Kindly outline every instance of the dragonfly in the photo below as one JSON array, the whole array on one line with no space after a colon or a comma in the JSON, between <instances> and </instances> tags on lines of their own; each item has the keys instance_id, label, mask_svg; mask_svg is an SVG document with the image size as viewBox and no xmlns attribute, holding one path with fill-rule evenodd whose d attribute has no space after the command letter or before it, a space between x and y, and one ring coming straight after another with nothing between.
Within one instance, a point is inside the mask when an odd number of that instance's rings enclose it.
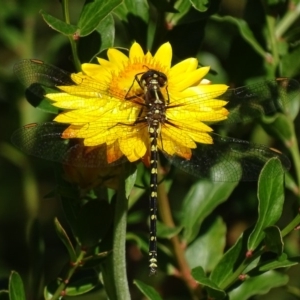
<instances>
[{"instance_id":1,"label":"dragonfly","mask_svg":"<svg viewBox=\"0 0 300 300\"><path fill-rule=\"evenodd\" d=\"M118 123L133 127L137 124L147 127L149 135L150 155L150 227L149 250L149 264L150 276L157 272L157 244L156 231L157 209L157 180L159 152L163 154L171 164L190 174L215 181L231 182L236 181L256 181L262 168L269 158L278 157L286 171L290 168L290 160L278 150L234 138L211 133L213 144L198 144L196 149L192 149L192 155L188 160L176 154L171 155L163 150L164 141L161 139L162 149L158 150L158 142L160 138L160 131L167 121L166 112L173 107L180 105L184 111L181 99L176 100L169 104L169 99L163 96L162 89L167 87L168 79L166 75L156 70L148 69L144 72L137 74L132 78L132 82L136 81L144 92L136 96L144 100L139 104L141 112L134 123L128 124L127 120L117 119L112 124ZM55 122L46 122L46 123L26 125L15 132L12 137L12 141L15 146L27 154L68 165L91 168L104 167L112 167L127 161L125 155L111 163L107 163L105 145L94 147L88 151L83 150L87 147L82 143L69 139L62 138L62 134L69 125ZM278 78L228 90L218 98L213 91L209 96L227 101L226 107L229 111L228 119L217 123L223 125L248 121L261 116L270 114L283 110L290 101L300 93L300 85L296 80L287 78ZM49 90L59 92L59 86L75 86L74 75L56 67L34 59L28 59L19 61L14 67L14 72L19 79L33 94L42 99ZM94 82L88 85L90 92L95 92L103 96L119 98L114 92L112 96L104 84ZM201 111L202 94L193 98L190 103L198 106ZM127 98L120 95L120 100L133 102L132 97ZM101 124L94 128L90 125L89 130L101 130ZM84 87L86 83L78 78L76 82ZM70 93L75 96L81 96L74 90L70 89ZM106 129L108 124L104 124Z\"/></svg>"}]
</instances>

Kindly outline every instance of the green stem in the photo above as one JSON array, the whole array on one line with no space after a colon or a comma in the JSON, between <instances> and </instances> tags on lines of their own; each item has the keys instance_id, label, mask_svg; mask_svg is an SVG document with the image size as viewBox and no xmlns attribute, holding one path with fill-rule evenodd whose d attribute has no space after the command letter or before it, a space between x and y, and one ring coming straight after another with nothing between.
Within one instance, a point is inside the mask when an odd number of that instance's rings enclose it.
<instances>
[{"instance_id":1,"label":"green stem","mask_svg":"<svg viewBox=\"0 0 300 300\"><path fill-rule=\"evenodd\" d=\"M284 228L281 232L282 237L286 236L289 233L295 229L300 223L300 214L297 214L295 218Z\"/></svg>"},{"instance_id":2,"label":"green stem","mask_svg":"<svg viewBox=\"0 0 300 300\"><path fill-rule=\"evenodd\" d=\"M72 263L71 267L68 271L67 275L64 279L60 284L50 300L54 300L59 299L62 297L62 294L70 280L74 273L81 264L82 261L86 253L87 252L83 250L82 249L77 257L76 261Z\"/></svg>"},{"instance_id":3,"label":"green stem","mask_svg":"<svg viewBox=\"0 0 300 300\"><path fill-rule=\"evenodd\" d=\"M255 252L254 252L252 256L248 258L245 258L241 264L235 270L226 280L219 285L219 288L225 290L227 289L238 279L239 275L243 274L243 271L256 259L260 256L261 256L264 251L265 250L261 249Z\"/></svg>"},{"instance_id":4,"label":"green stem","mask_svg":"<svg viewBox=\"0 0 300 300\"><path fill-rule=\"evenodd\" d=\"M120 176L119 186L115 203L113 230L112 253L101 266L102 273L105 289L109 299L114 300L122 299L127 300L131 299L128 286L126 267L126 252L125 254L126 238L127 212L128 204L128 196L126 192L126 188L129 180L128 172L125 168L129 166L123 166L121 175Z\"/></svg>"},{"instance_id":5,"label":"green stem","mask_svg":"<svg viewBox=\"0 0 300 300\"><path fill-rule=\"evenodd\" d=\"M275 34L275 19L274 17L270 15L266 15L266 20L268 32L268 37L271 49L272 55L272 60L270 65L272 66L272 72L271 77L274 77L276 72L276 71L279 61L278 43Z\"/></svg>"},{"instance_id":6,"label":"green stem","mask_svg":"<svg viewBox=\"0 0 300 300\"><path fill-rule=\"evenodd\" d=\"M77 48L77 41L76 43L77 38L75 37L76 33L73 35L69 35L68 37L70 44L75 67L77 71L81 71L81 63L79 59ZM63 12L64 20L67 24L70 24L69 5L69 0L62 0L62 8Z\"/></svg>"},{"instance_id":7,"label":"green stem","mask_svg":"<svg viewBox=\"0 0 300 300\"><path fill-rule=\"evenodd\" d=\"M300 13L300 3L295 6L289 8L291 9L284 15L284 16L277 25L275 31L275 35L278 41L279 38L280 39L289 28L296 20L299 17Z\"/></svg>"},{"instance_id":8,"label":"green stem","mask_svg":"<svg viewBox=\"0 0 300 300\"><path fill-rule=\"evenodd\" d=\"M297 180L298 190L300 187L300 162L299 149L297 139L296 137L294 124L291 122L292 123L290 127L293 130L291 139L289 140L291 141L286 142L287 147L289 150L292 156L296 174Z\"/></svg>"}]
</instances>

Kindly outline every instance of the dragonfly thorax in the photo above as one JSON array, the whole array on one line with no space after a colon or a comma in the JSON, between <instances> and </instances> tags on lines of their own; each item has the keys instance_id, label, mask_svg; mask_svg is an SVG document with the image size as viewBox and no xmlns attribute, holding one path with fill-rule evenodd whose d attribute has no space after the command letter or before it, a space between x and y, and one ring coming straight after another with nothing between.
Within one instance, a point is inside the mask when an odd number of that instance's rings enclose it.
<instances>
[{"instance_id":1,"label":"dragonfly thorax","mask_svg":"<svg viewBox=\"0 0 300 300\"><path fill-rule=\"evenodd\" d=\"M145 104L148 110L146 115L146 119L150 128L158 128L160 123L161 124L166 121L166 108L167 106L166 101L162 93L161 88L166 87L167 83L167 79L166 75L158 71L154 70L149 70L142 75L140 80L140 84L144 91L144 96Z\"/></svg>"}]
</instances>

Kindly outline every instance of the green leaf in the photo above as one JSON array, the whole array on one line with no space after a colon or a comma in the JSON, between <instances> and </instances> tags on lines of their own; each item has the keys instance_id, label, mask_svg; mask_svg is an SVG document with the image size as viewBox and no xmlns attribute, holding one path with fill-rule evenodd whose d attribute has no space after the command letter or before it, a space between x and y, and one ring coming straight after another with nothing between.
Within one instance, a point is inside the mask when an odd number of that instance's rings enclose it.
<instances>
[{"instance_id":1,"label":"green leaf","mask_svg":"<svg viewBox=\"0 0 300 300\"><path fill-rule=\"evenodd\" d=\"M137 169L135 165L130 163L123 166L125 169L125 174L124 174L126 178L125 183L125 195L127 199L129 198L131 191L135 183L137 175Z\"/></svg>"},{"instance_id":2,"label":"green leaf","mask_svg":"<svg viewBox=\"0 0 300 300\"><path fill-rule=\"evenodd\" d=\"M284 243L283 242L280 229L276 226L271 226L264 229L265 235L265 243L266 251L270 251L280 256L283 252Z\"/></svg>"},{"instance_id":3,"label":"green leaf","mask_svg":"<svg viewBox=\"0 0 300 300\"><path fill-rule=\"evenodd\" d=\"M115 34L115 25L114 20L111 14L108 15L108 16L101 20L99 24L96 29L96 30L100 35L102 43L101 42L101 47L98 52L99 53L100 53L104 50L114 46Z\"/></svg>"},{"instance_id":4,"label":"green leaf","mask_svg":"<svg viewBox=\"0 0 300 300\"><path fill-rule=\"evenodd\" d=\"M101 253L94 254L90 256L86 256L82 261L83 265L82 267L83 269L90 268L95 268L97 267L104 262L105 259L110 255L111 255L112 251L111 249L111 251L99 252Z\"/></svg>"},{"instance_id":5,"label":"green leaf","mask_svg":"<svg viewBox=\"0 0 300 300\"><path fill-rule=\"evenodd\" d=\"M113 217L111 208L109 204L105 201L92 200L85 204L80 211L78 217L78 238L82 246L89 247L95 246L105 235L109 229L112 224Z\"/></svg>"},{"instance_id":6,"label":"green leaf","mask_svg":"<svg viewBox=\"0 0 300 300\"><path fill-rule=\"evenodd\" d=\"M149 5L147 1L145 0L138 0L134 1L130 0L125 0L121 2L123 3L113 12L122 20L130 21L131 29L136 30L135 26L141 24L137 19L135 23L130 20L131 16L135 16L139 18L147 24L149 20Z\"/></svg>"},{"instance_id":7,"label":"green leaf","mask_svg":"<svg viewBox=\"0 0 300 300\"><path fill-rule=\"evenodd\" d=\"M127 233L126 238L127 241L133 241L137 244L138 248L148 254L149 248L148 242L149 244L148 238L143 239L139 236L133 233Z\"/></svg>"},{"instance_id":8,"label":"green leaf","mask_svg":"<svg viewBox=\"0 0 300 300\"><path fill-rule=\"evenodd\" d=\"M42 10L41 9L40 13L47 24L53 29L67 36L73 35L77 32L78 28L79 27L69 24L68 24L63 21L58 19L47 13Z\"/></svg>"},{"instance_id":9,"label":"green leaf","mask_svg":"<svg viewBox=\"0 0 300 300\"><path fill-rule=\"evenodd\" d=\"M297 265L300 263L300 256L288 258L286 254L284 253L279 257L278 257L274 260L275 259L271 260L258 264L260 265L256 268L259 272L265 272L273 269L282 268L287 268L292 266Z\"/></svg>"},{"instance_id":10,"label":"green leaf","mask_svg":"<svg viewBox=\"0 0 300 300\"><path fill-rule=\"evenodd\" d=\"M61 110L50 103L49 99L48 99L44 97L42 98L33 93L30 89L26 89L25 94L25 96L27 100L32 106L41 110L48 113L55 114L57 115ZM34 84L37 88L43 89L45 95L46 94L52 92L58 92L51 89L49 89L45 87L42 87L38 84L33 83L30 87L32 89Z\"/></svg>"},{"instance_id":11,"label":"green leaf","mask_svg":"<svg viewBox=\"0 0 300 300\"><path fill-rule=\"evenodd\" d=\"M102 20L108 16L118 5L122 3L122 0L112 0L108 1L96 0L92 2L88 1L87 1L81 13L80 18L78 24L79 32L80 36L87 36L97 28Z\"/></svg>"},{"instance_id":12,"label":"green leaf","mask_svg":"<svg viewBox=\"0 0 300 300\"><path fill-rule=\"evenodd\" d=\"M66 232L56 217L54 221L56 231L61 241L63 242L66 247L69 254L70 260L73 261L71 262L76 261L76 254L72 244Z\"/></svg>"},{"instance_id":13,"label":"green leaf","mask_svg":"<svg viewBox=\"0 0 300 300\"><path fill-rule=\"evenodd\" d=\"M97 274L93 275L95 276L82 276L82 278L77 280L72 281L67 287L65 290L66 294L66 296L76 296L85 294L89 292L99 285L99 282Z\"/></svg>"},{"instance_id":14,"label":"green leaf","mask_svg":"<svg viewBox=\"0 0 300 300\"><path fill-rule=\"evenodd\" d=\"M134 283L143 294L143 295L147 297L147 299L154 300L162 300L162 299L155 289L152 287L138 280L135 280Z\"/></svg>"},{"instance_id":15,"label":"green leaf","mask_svg":"<svg viewBox=\"0 0 300 300\"><path fill-rule=\"evenodd\" d=\"M192 186L188 194L185 198L183 202L183 213L182 224L181 224L184 228L184 233L183 238L189 243L194 240L199 231L200 226L204 220L216 207L227 199L237 185L237 182L213 182L205 180L199 180Z\"/></svg>"},{"instance_id":16,"label":"green leaf","mask_svg":"<svg viewBox=\"0 0 300 300\"><path fill-rule=\"evenodd\" d=\"M278 113L274 116L270 117L264 116L262 125L266 132L275 137L281 141L285 144L288 144L291 140L294 134L294 131L293 124L290 118L283 114L279 113ZM299 112L296 109L297 113Z\"/></svg>"},{"instance_id":17,"label":"green leaf","mask_svg":"<svg viewBox=\"0 0 300 300\"><path fill-rule=\"evenodd\" d=\"M208 8L210 3L210 0L190 0L190 1L192 5L195 9L201 11L199 12L203 12L207 11Z\"/></svg>"},{"instance_id":18,"label":"green leaf","mask_svg":"<svg viewBox=\"0 0 300 300\"><path fill-rule=\"evenodd\" d=\"M24 287L22 280L20 276L17 272L13 271L12 271L10 275L9 282L9 292L10 300L26 300L25 292Z\"/></svg>"},{"instance_id":19,"label":"green leaf","mask_svg":"<svg viewBox=\"0 0 300 300\"><path fill-rule=\"evenodd\" d=\"M191 269L196 267L200 265L206 272L211 272L222 257L224 249L226 242L226 228L225 224L220 217L217 217L207 230L206 232L199 237L190 245L188 247L185 253L185 255Z\"/></svg>"},{"instance_id":20,"label":"green leaf","mask_svg":"<svg viewBox=\"0 0 300 300\"><path fill-rule=\"evenodd\" d=\"M165 225L164 223L157 221L157 236L161 238L165 238L169 239L179 234L179 233L182 229L182 227L175 227L171 228Z\"/></svg>"},{"instance_id":21,"label":"green leaf","mask_svg":"<svg viewBox=\"0 0 300 300\"><path fill-rule=\"evenodd\" d=\"M284 274L274 271L270 271L261 275L249 278L242 284L237 288L233 290L229 293L230 300L235 300L248 299L254 296L264 294L268 292L273 288L285 285L288 283L288 276Z\"/></svg>"},{"instance_id":22,"label":"green leaf","mask_svg":"<svg viewBox=\"0 0 300 300\"><path fill-rule=\"evenodd\" d=\"M123 0L122 4L114 11L118 18L122 21L124 33L122 39L128 38L127 44L131 44L133 40L137 41L143 47L150 50L151 45L147 43L147 38L152 39L148 35L148 30L151 30L151 25L153 25L152 21L149 17L151 10L147 0L134 0L136 1L128 0Z\"/></svg>"},{"instance_id":23,"label":"green leaf","mask_svg":"<svg viewBox=\"0 0 300 300\"><path fill-rule=\"evenodd\" d=\"M252 228L248 228L242 235L235 244L235 245L230 248L224 255L210 275L210 279L222 289L226 289L234 281L235 281L242 271L238 271L239 266L243 263L245 259L245 255L247 251L247 242L251 229Z\"/></svg>"},{"instance_id":24,"label":"green leaf","mask_svg":"<svg viewBox=\"0 0 300 300\"><path fill-rule=\"evenodd\" d=\"M226 294L225 291L221 290L211 279L207 278L205 273L202 267L193 268L191 273L194 279L206 288L208 292L208 295L213 299L221 299L225 298Z\"/></svg>"},{"instance_id":25,"label":"green leaf","mask_svg":"<svg viewBox=\"0 0 300 300\"><path fill-rule=\"evenodd\" d=\"M80 269L81 270L77 270L76 274L72 277L65 290L66 296L76 296L85 294L90 291L94 289L95 287L99 285L99 281L98 274L92 269L88 270L84 270ZM51 298L58 288L61 283L61 280L54 280L48 284L45 288L44 291L44 295L45 299L51 299Z\"/></svg>"},{"instance_id":26,"label":"green leaf","mask_svg":"<svg viewBox=\"0 0 300 300\"><path fill-rule=\"evenodd\" d=\"M232 17L233 16L224 16L222 17L215 15L211 17L213 20L221 22L226 22L234 24L238 29L240 31L241 37L243 37L245 41L249 43L255 51L259 54L265 59L265 58L267 54L263 48L260 45L256 39L253 33L248 25L244 20Z\"/></svg>"},{"instance_id":27,"label":"green leaf","mask_svg":"<svg viewBox=\"0 0 300 300\"><path fill-rule=\"evenodd\" d=\"M249 238L248 245L248 250L254 250L260 243L265 236L264 229L270 226L275 224L281 216L284 200L284 172L282 166L280 162L277 158L271 158L266 164L262 170L259 178L258 187L259 213L258 220L256 224L254 229Z\"/></svg>"}]
</instances>

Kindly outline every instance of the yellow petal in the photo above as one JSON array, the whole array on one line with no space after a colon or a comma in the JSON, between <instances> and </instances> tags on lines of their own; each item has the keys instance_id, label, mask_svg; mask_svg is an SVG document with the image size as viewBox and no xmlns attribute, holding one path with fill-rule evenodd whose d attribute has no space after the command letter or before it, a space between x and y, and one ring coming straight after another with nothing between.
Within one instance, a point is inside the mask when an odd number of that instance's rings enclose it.
<instances>
[{"instance_id":1,"label":"yellow petal","mask_svg":"<svg viewBox=\"0 0 300 300\"><path fill-rule=\"evenodd\" d=\"M108 48L107 55L108 57L110 62L115 65L119 68L123 68L125 63L127 63L128 59L128 57L120 51L116 49L112 48L110 48L109 50Z\"/></svg>"},{"instance_id":2,"label":"yellow petal","mask_svg":"<svg viewBox=\"0 0 300 300\"><path fill-rule=\"evenodd\" d=\"M182 145L180 145L171 138L162 134L162 139L159 139L158 142L158 148L166 153L171 156L176 154L177 155L186 159L190 159L191 155L192 155L191 150L191 149Z\"/></svg>"},{"instance_id":3,"label":"yellow petal","mask_svg":"<svg viewBox=\"0 0 300 300\"><path fill-rule=\"evenodd\" d=\"M144 52L142 48L138 43L134 42L130 49L129 54L129 58L131 61L135 61L135 59L139 59L144 57Z\"/></svg>"},{"instance_id":4,"label":"yellow petal","mask_svg":"<svg viewBox=\"0 0 300 300\"><path fill-rule=\"evenodd\" d=\"M182 74L175 77L171 77L169 83L171 87L179 91L189 88L189 87L199 83L204 76L208 73L209 69L209 67L203 67L187 73L182 73Z\"/></svg>"},{"instance_id":5,"label":"yellow petal","mask_svg":"<svg viewBox=\"0 0 300 300\"><path fill-rule=\"evenodd\" d=\"M164 43L157 51L154 56L154 59L160 62L162 66L164 66L168 68L170 68L171 64L172 56L172 48L170 44L171 43Z\"/></svg>"},{"instance_id":6,"label":"yellow petal","mask_svg":"<svg viewBox=\"0 0 300 300\"><path fill-rule=\"evenodd\" d=\"M171 68L169 74L169 78L173 78L174 76L174 81L175 81L177 76L179 76L183 73L189 72L194 70L197 69L198 64L198 60L194 58L188 58L178 63Z\"/></svg>"}]
</instances>

